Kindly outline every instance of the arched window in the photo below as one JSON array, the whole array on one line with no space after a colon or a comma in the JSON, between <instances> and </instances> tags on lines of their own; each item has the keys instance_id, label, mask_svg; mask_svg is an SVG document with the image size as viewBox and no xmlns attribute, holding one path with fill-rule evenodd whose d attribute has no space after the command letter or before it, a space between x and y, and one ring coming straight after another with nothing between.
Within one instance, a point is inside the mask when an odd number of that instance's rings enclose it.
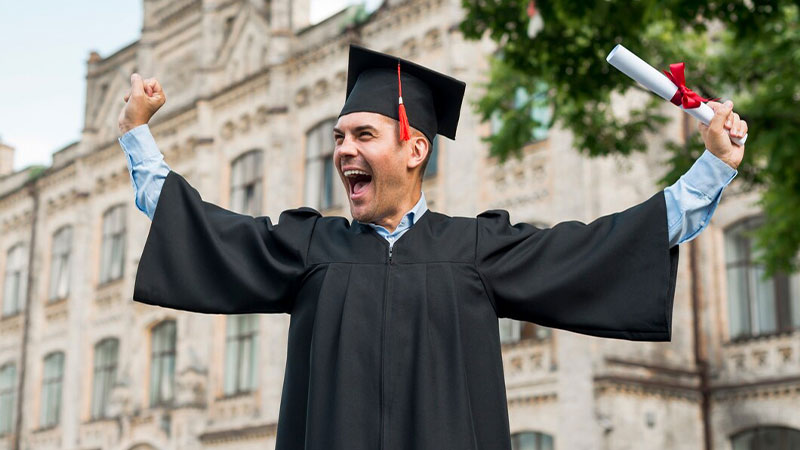
<instances>
[{"instance_id":1,"label":"arched window","mask_svg":"<svg viewBox=\"0 0 800 450\"><path fill-rule=\"evenodd\" d=\"M15 413L16 391L16 381L17 377L16 370L16 365L12 363L8 363L0 367L0 436L11 433L13 428Z\"/></svg>"},{"instance_id":2,"label":"arched window","mask_svg":"<svg viewBox=\"0 0 800 450\"><path fill-rule=\"evenodd\" d=\"M226 335L224 389L225 395L229 396L248 392L253 390L256 386L258 315L234 315L227 318Z\"/></svg>"},{"instance_id":3,"label":"arched window","mask_svg":"<svg viewBox=\"0 0 800 450\"><path fill-rule=\"evenodd\" d=\"M231 210L243 214L254 216L259 215L262 209L262 182L263 174L262 151L258 150L253 150L239 156L232 162L231 173Z\"/></svg>"},{"instance_id":4,"label":"arched window","mask_svg":"<svg viewBox=\"0 0 800 450\"><path fill-rule=\"evenodd\" d=\"M779 272L773 278L764 279L765 268L756 262L758 257L751 233L762 222L759 217L740 222L725 231L725 255L729 303L730 335L731 339L762 335L800 328L800 274L789 275Z\"/></svg>"},{"instance_id":5,"label":"arched window","mask_svg":"<svg viewBox=\"0 0 800 450\"><path fill-rule=\"evenodd\" d=\"M776 427L759 427L746 430L735 435L731 438L733 450L795 450L800 449L800 430L784 427Z\"/></svg>"},{"instance_id":6,"label":"arched window","mask_svg":"<svg viewBox=\"0 0 800 450\"><path fill-rule=\"evenodd\" d=\"M66 298L69 292L69 287L70 259L72 239L72 227L66 226L61 228L54 234L51 253L51 268L49 294L50 301Z\"/></svg>"},{"instance_id":7,"label":"arched window","mask_svg":"<svg viewBox=\"0 0 800 450\"><path fill-rule=\"evenodd\" d=\"M547 434L538 432L527 431L518 433L512 434L512 450L553 450L553 437Z\"/></svg>"},{"instance_id":8,"label":"arched window","mask_svg":"<svg viewBox=\"0 0 800 450\"><path fill-rule=\"evenodd\" d=\"M62 396L62 390L64 370L64 352L55 352L47 355L44 360L41 395L41 407L40 424L41 428L50 428L58 425L60 417L60 411Z\"/></svg>"},{"instance_id":9,"label":"arched window","mask_svg":"<svg viewBox=\"0 0 800 450\"><path fill-rule=\"evenodd\" d=\"M20 243L10 248L7 254L4 284L3 307L3 316L11 316L19 313L24 303L24 299L26 294L27 280L27 267L28 261L27 248L24 244Z\"/></svg>"},{"instance_id":10,"label":"arched window","mask_svg":"<svg viewBox=\"0 0 800 450\"><path fill-rule=\"evenodd\" d=\"M106 417L107 411L107 406L110 399L111 390L116 380L119 340L115 338L106 338L97 343L94 350L94 360L93 381L91 414L93 419Z\"/></svg>"},{"instance_id":11,"label":"arched window","mask_svg":"<svg viewBox=\"0 0 800 450\"><path fill-rule=\"evenodd\" d=\"M306 133L306 165L305 188L305 204L316 209L325 210L339 206L339 199L342 195L337 195L339 188L338 174L333 161L333 152L335 144L333 137L333 129L336 119L329 119L319 123Z\"/></svg>"},{"instance_id":12,"label":"arched window","mask_svg":"<svg viewBox=\"0 0 800 450\"><path fill-rule=\"evenodd\" d=\"M122 278L123 274L125 253L125 236L126 224L125 205L118 205L108 209L103 215L102 236L102 247L100 273L100 284L105 283Z\"/></svg>"},{"instance_id":13,"label":"arched window","mask_svg":"<svg viewBox=\"0 0 800 450\"><path fill-rule=\"evenodd\" d=\"M155 406L170 403L174 396L174 383L176 348L176 323L172 320L160 322L152 329L151 340L150 394L150 405Z\"/></svg>"}]
</instances>

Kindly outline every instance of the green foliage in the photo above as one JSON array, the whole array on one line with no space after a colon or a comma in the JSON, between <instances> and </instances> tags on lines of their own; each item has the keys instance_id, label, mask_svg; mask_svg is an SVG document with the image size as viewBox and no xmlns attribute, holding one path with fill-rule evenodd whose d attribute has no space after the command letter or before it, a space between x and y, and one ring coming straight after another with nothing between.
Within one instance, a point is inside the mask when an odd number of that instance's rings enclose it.
<instances>
[{"instance_id":1,"label":"green foliage","mask_svg":"<svg viewBox=\"0 0 800 450\"><path fill-rule=\"evenodd\" d=\"M41 165L33 165L28 168L28 182L33 181L38 179L42 177L47 169L47 166Z\"/></svg>"},{"instance_id":2,"label":"green foliage","mask_svg":"<svg viewBox=\"0 0 800 450\"><path fill-rule=\"evenodd\" d=\"M545 82L550 88L548 94L554 108L552 121L573 132L576 147L590 156L644 152L653 133L657 133L668 120L656 107L664 103L654 95L633 111L611 111L611 94L644 89L605 62L605 56L619 42L656 67L667 68L670 62L686 61L688 85L703 96L730 99L752 130L738 176L745 188L759 191L766 221L755 235L769 272L798 269L796 256L800 247L800 103L800 51L799 0L779 0L726 2L703 0L638 0L633 2L614 0L538 0L536 4L545 26L532 40L527 34L527 0L462 0L466 15L460 29L468 39L479 39L487 35L498 43L500 50L494 60L484 96L475 107L485 121L493 115L503 118L503 127L487 139L491 154L503 159L518 153L530 139L530 130L538 124L531 117L529 104L515 105L511 100L519 86L531 92L537 82ZM704 147L697 132L685 144L680 136L666 146L670 164L661 182L670 185L691 166Z\"/></svg>"}]
</instances>

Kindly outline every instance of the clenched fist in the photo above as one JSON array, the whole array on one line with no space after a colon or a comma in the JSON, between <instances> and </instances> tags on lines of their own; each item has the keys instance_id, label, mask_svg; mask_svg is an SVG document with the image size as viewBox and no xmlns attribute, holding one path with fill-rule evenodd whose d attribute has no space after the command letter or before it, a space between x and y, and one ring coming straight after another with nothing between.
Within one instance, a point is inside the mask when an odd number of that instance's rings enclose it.
<instances>
[{"instance_id":1,"label":"clenched fist","mask_svg":"<svg viewBox=\"0 0 800 450\"><path fill-rule=\"evenodd\" d=\"M737 169L742 160L744 153L744 146L740 146L731 142L730 137L742 138L746 135L748 130L747 123L740 119L739 115L733 112L733 104L730 100L722 104L717 102L709 101L707 104L714 110L715 114L708 126L700 122L698 127L707 149L716 156L733 168Z\"/></svg>"},{"instance_id":2,"label":"clenched fist","mask_svg":"<svg viewBox=\"0 0 800 450\"><path fill-rule=\"evenodd\" d=\"M156 112L166 101L166 97L158 81L153 78L143 80L139 74L133 73L131 76L131 88L123 99L126 104L120 113L118 120L119 131L122 135L131 129L147 123Z\"/></svg>"}]
</instances>

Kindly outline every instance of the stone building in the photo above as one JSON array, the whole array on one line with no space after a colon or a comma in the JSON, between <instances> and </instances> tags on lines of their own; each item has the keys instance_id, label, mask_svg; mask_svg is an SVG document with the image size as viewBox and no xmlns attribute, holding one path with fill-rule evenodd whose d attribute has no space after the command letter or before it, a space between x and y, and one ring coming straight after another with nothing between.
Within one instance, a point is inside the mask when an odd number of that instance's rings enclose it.
<instances>
[{"instance_id":1,"label":"stone building","mask_svg":"<svg viewBox=\"0 0 800 450\"><path fill-rule=\"evenodd\" d=\"M490 157L482 140L497 124L483 123L471 110L487 71L486 57L495 50L490 42L466 42L458 31L461 0L388 0L368 17L352 7L316 25L308 24L309 0L145 0L141 39L105 58L92 52L88 61L85 126L80 140L54 153L52 166L11 172L12 147L0 144L0 449L261 449L273 447L282 385L289 317L284 315L231 316L201 315L148 306L131 301L135 273L150 221L136 209L124 155L118 145L116 121L132 71L159 78L169 98L150 126L169 165L197 188L205 200L244 213L276 216L285 209L307 204L329 215L348 215L331 161L331 125L343 103L348 45L353 42L404 56L468 82L457 143L440 137L423 186L431 208L452 215L473 215L490 208L510 209L513 219L548 226L570 218L585 221L631 206L654 194L663 170L660 147L667 136L682 136L689 125L680 115L653 140L652 152L627 159L585 159L572 148L570 134L558 129L536 130L521 159L500 164ZM708 230L692 244L682 246L671 343L637 343L587 337L502 319L499 324L514 446L518 449L798 449L800 441L800 276L760 279L747 232L760 219L755 195L741 192L731 185Z\"/></svg>"}]
</instances>

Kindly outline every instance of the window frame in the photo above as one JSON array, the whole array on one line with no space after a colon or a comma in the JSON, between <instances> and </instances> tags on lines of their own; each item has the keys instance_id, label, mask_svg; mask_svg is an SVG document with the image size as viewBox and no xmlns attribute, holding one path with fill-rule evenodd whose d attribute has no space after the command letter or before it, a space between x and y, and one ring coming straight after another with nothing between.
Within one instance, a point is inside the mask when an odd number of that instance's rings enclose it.
<instances>
[{"instance_id":1,"label":"window frame","mask_svg":"<svg viewBox=\"0 0 800 450\"><path fill-rule=\"evenodd\" d=\"M423 175L423 179L434 178L438 173L439 166L440 142L439 135L435 135L433 140L431 143L431 154L426 167Z\"/></svg>"},{"instance_id":2,"label":"window frame","mask_svg":"<svg viewBox=\"0 0 800 450\"><path fill-rule=\"evenodd\" d=\"M56 230L53 234L51 249L51 254L50 277L48 291L48 302L54 302L63 299L68 298L70 291L70 282L71 266L70 261L72 253L73 233L73 227L70 225L65 225ZM61 287L63 287L63 292L59 292Z\"/></svg>"},{"instance_id":3,"label":"window frame","mask_svg":"<svg viewBox=\"0 0 800 450\"><path fill-rule=\"evenodd\" d=\"M125 265L127 238L127 208L125 204L117 204L106 209L103 214L102 219L102 232L100 262L100 285L104 285L122 279L125 274ZM117 222L107 225L112 218ZM118 273L114 272L114 267L118 267ZM115 251L117 251L117 260L115 260Z\"/></svg>"},{"instance_id":4,"label":"window frame","mask_svg":"<svg viewBox=\"0 0 800 450\"><path fill-rule=\"evenodd\" d=\"M18 381L16 362L8 362L0 366L0 436L4 436L12 433L14 429L14 424L16 416L17 385ZM5 377L9 377L10 381L6 387L5 383ZM4 407L8 407L8 411L3 411Z\"/></svg>"},{"instance_id":5,"label":"window frame","mask_svg":"<svg viewBox=\"0 0 800 450\"><path fill-rule=\"evenodd\" d=\"M555 447L555 437L551 434L538 431L528 430L516 432L511 434L512 450L553 450ZM520 440L524 437L532 437L534 440L534 444L533 448L529 448L521 447Z\"/></svg>"},{"instance_id":6,"label":"window frame","mask_svg":"<svg viewBox=\"0 0 800 450\"><path fill-rule=\"evenodd\" d=\"M91 418L95 420L109 417L107 409L113 387L116 382L117 370L119 363L119 339L114 337L107 337L97 342L94 347L92 379ZM110 359L106 358L100 366L98 362L100 353L110 351L114 357ZM110 347L108 350L104 347Z\"/></svg>"},{"instance_id":7,"label":"window frame","mask_svg":"<svg viewBox=\"0 0 800 450\"><path fill-rule=\"evenodd\" d=\"M775 450L791 450L790 444L793 439L800 444L800 429L790 427L781 425L761 425L744 429L729 436L732 450L748 450L765 449L764 436L766 432L778 433L779 447ZM749 438L754 439L749 442L749 448L741 447L748 444L745 440Z\"/></svg>"},{"instance_id":8,"label":"window frame","mask_svg":"<svg viewBox=\"0 0 800 450\"><path fill-rule=\"evenodd\" d=\"M3 285L2 310L2 317L11 317L20 313L24 307L27 296L28 266L27 243L21 240L10 247L6 253L5 269ZM13 299L13 302L9 302L9 297L11 292L9 288L12 275L16 281Z\"/></svg>"},{"instance_id":9,"label":"window frame","mask_svg":"<svg viewBox=\"0 0 800 450\"><path fill-rule=\"evenodd\" d=\"M333 156L335 148L335 141L333 137L333 129L336 123L336 117L329 117L318 122L307 130L305 134L306 139L304 168L305 172L305 184L304 188L305 204L322 211L343 207L341 194L337 189L338 172L333 161ZM326 140L329 145L325 144Z\"/></svg>"},{"instance_id":10,"label":"window frame","mask_svg":"<svg viewBox=\"0 0 800 450\"><path fill-rule=\"evenodd\" d=\"M231 161L230 166L231 173L230 180L230 209L235 212L252 216L260 216L263 207L264 191L264 184L263 149L252 149L239 155Z\"/></svg>"},{"instance_id":11,"label":"window frame","mask_svg":"<svg viewBox=\"0 0 800 450\"><path fill-rule=\"evenodd\" d=\"M150 349L149 402L150 407L169 406L175 401L175 370L177 351L177 324L175 320L169 319L160 322L151 328ZM168 344L165 349L156 349L157 339L162 333L167 335L161 339L167 339ZM166 394L162 391L169 390Z\"/></svg>"},{"instance_id":12,"label":"window frame","mask_svg":"<svg viewBox=\"0 0 800 450\"><path fill-rule=\"evenodd\" d=\"M223 396L230 397L247 394L257 390L257 385L259 316L248 314L229 316L226 321L225 352L225 358L223 380ZM244 362L250 362L245 367Z\"/></svg>"},{"instance_id":13,"label":"window frame","mask_svg":"<svg viewBox=\"0 0 800 450\"><path fill-rule=\"evenodd\" d=\"M725 228L723 233L725 274L727 286L728 326L728 334L730 341L734 342L790 332L800 329L800 292L793 292L793 284L799 284L793 277L800 277L799 273L791 275L780 272L764 281L761 277L763 266L757 264L753 252L753 239L749 235L765 220L760 215L742 219ZM763 330L764 324L761 316L764 308L768 308L773 316L768 319L774 323L774 329ZM771 297L764 306L758 294L765 286L771 286L769 291ZM730 254L741 250L743 254Z\"/></svg>"},{"instance_id":14,"label":"window frame","mask_svg":"<svg viewBox=\"0 0 800 450\"><path fill-rule=\"evenodd\" d=\"M43 358L42 373L40 409L40 416L39 421L41 429L49 429L59 426L61 417L61 408L63 401L63 388L65 353L62 351L54 351L49 353ZM55 367L56 375L48 374L48 367L49 361L54 361Z\"/></svg>"}]
</instances>

